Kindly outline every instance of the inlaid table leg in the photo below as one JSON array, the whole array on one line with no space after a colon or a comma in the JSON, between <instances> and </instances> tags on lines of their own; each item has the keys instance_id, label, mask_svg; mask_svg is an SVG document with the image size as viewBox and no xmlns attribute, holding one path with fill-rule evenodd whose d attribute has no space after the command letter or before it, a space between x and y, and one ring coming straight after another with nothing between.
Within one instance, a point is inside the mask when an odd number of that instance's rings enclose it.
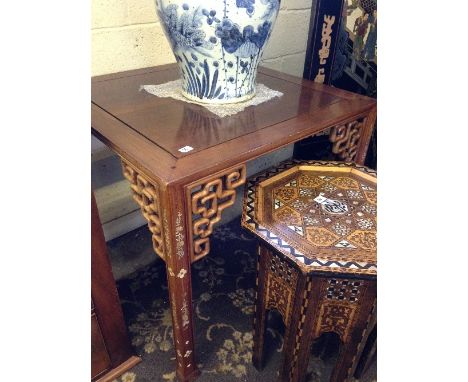
<instances>
[{"instance_id":1,"label":"inlaid table leg","mask_svg":"<svg viewBox=\"0 0 468 382\"><path fill-rule=\"evenodd\" d=\"M309 351L303 349L310 349L313 339L313 334L311 329L314 324L314 317L310 317L311 305L315 305L316 297L311 295L316 293L312 281L309 277L302 275L299 280L296 294L302 297L296 299L291 321L286 329L285 340L283 348L287 350L284 355L284 360L280 375L280 382L301 382L305 380L309 356Z\"/></svg>"},{"instance_id":2,"label":"inlaid table leg","mask_svg":"<svg viewBox=\"0 0 468 382\"><path fill-rule=\"evenodd\" d=\"M365 299L356 315L354 324L349 336L345 339L341 346L336 365L330 378L330 382L338 382L350 380L354 373L366 341L373 327L373 323L375 322L376 312L375 305L372 305L372 301L375 301L375 287L369 285L363 293Z\"/></svg>"},{"instance_id":3,"label":"inlaid table leg","mask_svg":"<svg viewBox=\"0 0 468 382\"><path fill-rule=\"evenodd\" d=\"M354 373L354 378L359 379L364 375L372 364L376 362L377 346L377 329L376 318L375 316L372 322L371 322L367 331L366 335L361 344L362 348L361 356L356 361L356 367Z\"/></svg>"},{"instance_id":4,"label":"inlaid table leg","mask_svg":"<svg viewBox=\"0 0 468 382\"><path fill-rule=\"evenodd\" d=\"M176 368L178 380L185 382L194 380L200 373L196 366L194 350L194 334L192 304L191 261L188 246L186 220L187 215L184 207L185 195L182 188L168 188L165 197L167 203L164 213L163 221L165 232L166 248L168 248L166 259L166 266L173 325L173 333L177 364Z\"/></svg>"},{"instance_id":5,"label":"inlaid table leg","mask_svg":"<svg viewBox=\"0 0 468 382\"><path fill-rule=\"evenodd\" d=\"M187 214L185 206L185 194L182 187L167 187L150 179L123 159L123 175L129 180L134 198L141 208L144 216L147 220L149 229L152 234L153 247L155 251L166 263L167 275L173 325L173 335L176 354L176 370L178 379L183 382L193 381L199 374L195 361L192 310L192 292L190 268L191 261L189 249L191 245L188 239L189 230L186 221Z\"/></svg>"},{"instance_id":6,"label":"inlaid table leg","mask_svg":"<svg viewBox=\"0 0 468 382\"><path fill-rule=\"evenodd\" d=\"M264 247L258 245L257 273L256 284L256 298L254 308L254 321L253 325L254 331L252 359L253 364L258 370L262 370L263 368L264 341L266 325L266 320L267 314L265 304L266 303L265 299L266 287L265 283L266 269L266 256Z\"/></svg>"}]
</instances>

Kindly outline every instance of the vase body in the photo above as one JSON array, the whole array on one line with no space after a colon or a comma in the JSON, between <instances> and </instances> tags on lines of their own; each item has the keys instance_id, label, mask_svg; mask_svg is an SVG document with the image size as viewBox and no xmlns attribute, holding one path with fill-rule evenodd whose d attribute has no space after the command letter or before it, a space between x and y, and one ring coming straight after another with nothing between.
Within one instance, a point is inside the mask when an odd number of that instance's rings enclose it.
<instances>
[{"instance_id":1,"label":"vase body","mask_svg":"<svg viewBox=\"0 0 468 382\"><path fill-rule=\"evenodd\" d=\"M242 102L254 96L257 67L269 38L279 10L280 0L156 0L157 12L178 64L182 80L182 92L185 97L203 103L225 103Z\"/></svg>"}]
</instances>

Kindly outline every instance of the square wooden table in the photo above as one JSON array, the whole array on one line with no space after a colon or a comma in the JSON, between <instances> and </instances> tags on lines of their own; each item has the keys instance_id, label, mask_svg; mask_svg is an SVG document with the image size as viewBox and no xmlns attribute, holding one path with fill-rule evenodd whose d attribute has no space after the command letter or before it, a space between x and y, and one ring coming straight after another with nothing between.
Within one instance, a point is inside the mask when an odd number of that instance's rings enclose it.
<instances>
[{"instance_id":1,"label":"square wooden table","mask_svg":"<svg viewBox=\"0 0 468 382\"><path fill-rule=\"evenodd\" d=\"M154 250L166 263L176 353L177 375L181 381L191 381L199 375L194 354L192 307L191 264L209 254L213 226L221 219L222 211L234 203L237 188L244 184L246 179L246 162L287 145L329 129L334 152L343 160L363 164L376 118L376 103L373 99L264 68L259 69L257 82L284 93L281 97L256 106L251 106L234 116L219 118L201 106L166 98L160 98L139 89L141 85L159 84L179 78L176 64L171 64L96 77L92 78L92 133L117 153L122 161L124 176L129 180L135 199L139 205L151 231Z\"/></svg>"}]
</instances>

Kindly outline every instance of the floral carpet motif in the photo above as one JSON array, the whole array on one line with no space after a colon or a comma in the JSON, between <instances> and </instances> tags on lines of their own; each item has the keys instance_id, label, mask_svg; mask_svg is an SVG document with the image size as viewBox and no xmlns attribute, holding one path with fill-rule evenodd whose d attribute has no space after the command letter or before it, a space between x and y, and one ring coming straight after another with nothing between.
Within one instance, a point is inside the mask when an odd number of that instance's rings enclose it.
<instances>
[{"instance_id":1,"label":"floral carpet motif","mask_svg":"<svg viewBox=\"0 0 468 382\"><path fill-rule=\"evenodd\" d=\"M252 236L240 227L238 219L214 230L211 254L193 265L192 269L196 354L198 364L202 372L197 381L275 381L282 361L284 327L280 316L274 312L270 314L265 347L265 369L259 373L251 363L253 340L252 334L253 308L255 293L256 263L256 243ZM142 362L113 382L176 382L175 367L175 358L165 265L156 255L154 263L121 280L117 284L127 326L135 353L142 357ZM337 347L323 345L321 340L310 354L307 382L327 381L336 359ZM120 241L132 242L135 235L151 235L145 226L109 242L112 252L129 245L115 245ZM362 381L375 380L373 368L367 374L373 374Z\"/></svg>"}]
</instances>

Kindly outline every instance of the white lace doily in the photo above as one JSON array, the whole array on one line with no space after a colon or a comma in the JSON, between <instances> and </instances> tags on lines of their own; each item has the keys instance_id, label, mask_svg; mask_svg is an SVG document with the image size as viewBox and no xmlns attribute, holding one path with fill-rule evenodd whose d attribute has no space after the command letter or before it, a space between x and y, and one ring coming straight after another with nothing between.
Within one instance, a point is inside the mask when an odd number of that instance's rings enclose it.
<instances>
[{"instance_id":1,"label":"white lace doily","mask_svg":"<svg viewBox=\"0 0 468 382\"><path fill-rule=\"evenodd\" d=\"M274 90L273 90L262 84L257 84L256 89L256 95L252 98L244 102L231 104L208 104L200 103L188 99L181 94L181 79L158 85L142 85L139 89L159 97L170 97L182 101L201 105L213 113L220 117L224 117L233 115L245 109L247 106L258 105L275 97L281 97L284 93Z\"/></svg>"}]
</instances>

